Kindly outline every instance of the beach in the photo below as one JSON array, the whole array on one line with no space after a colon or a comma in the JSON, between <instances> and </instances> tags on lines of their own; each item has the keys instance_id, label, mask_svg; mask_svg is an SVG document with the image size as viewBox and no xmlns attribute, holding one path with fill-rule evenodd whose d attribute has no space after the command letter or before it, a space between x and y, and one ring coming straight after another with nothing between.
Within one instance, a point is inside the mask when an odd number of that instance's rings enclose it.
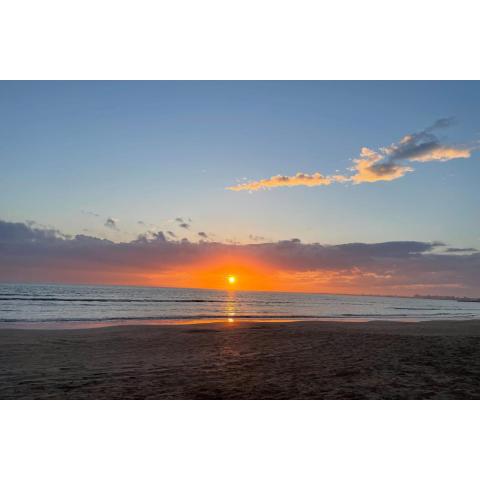
<instances>
[{"instance_id":1,"label":"beach","mask_svg":"<svg viewBox=\"0 0 480 480\"><path fill-rule=\"evenodd\" d=\"M181 325L108 327L91 329L36 330L0 329L0 399L476 399L480 398L480 320L465 321L391 322L292 322L285 323L241 322L223 322Z\"/></svg>"}]
</instances>

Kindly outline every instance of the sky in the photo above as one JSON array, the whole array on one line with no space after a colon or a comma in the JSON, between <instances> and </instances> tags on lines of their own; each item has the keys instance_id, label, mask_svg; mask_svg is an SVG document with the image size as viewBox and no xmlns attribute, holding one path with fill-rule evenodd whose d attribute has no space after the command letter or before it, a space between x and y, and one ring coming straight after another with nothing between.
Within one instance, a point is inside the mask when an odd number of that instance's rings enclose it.
<instances>
[{"instance_id":1,"label":"sky","mask_svg":"<svg viewBox=\"0 0 480 480\"><path fill-rule=\"evenodd\" d=\"M243 288L358 293L426 293L480 295L480 279L474 273L480 247L479 189L480 83L472 82L0 82L0 268L1 281L51 281L221 287L224 274L233 273L244 279Z\"/></svg>"}]
</instances>

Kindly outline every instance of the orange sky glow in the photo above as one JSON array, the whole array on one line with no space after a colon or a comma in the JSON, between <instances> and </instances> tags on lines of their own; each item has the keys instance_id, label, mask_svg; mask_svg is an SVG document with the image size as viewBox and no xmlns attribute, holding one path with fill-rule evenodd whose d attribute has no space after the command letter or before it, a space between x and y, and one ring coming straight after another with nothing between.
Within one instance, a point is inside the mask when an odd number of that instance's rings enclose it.
<instances>
[{"instance_id":1,"label":"orange sky glow","mask_svg":"<svg viewBox=\"0 0 480 480\"><path fill-rule=\"evenodd\" d=\"M115 284L186 288L221 289L239 291L270 291L312 293L318 292L355 294L360 293L378 293L377 289L368 287L366 283L359 287L357 281L366 275L360 272L347 272L331 270L299 271L292 271L282 270L255 259L243 257L235 258L231 257L220 258L185 266L181 265L172 270L158 271L141 271L116 273L101 280L105 282ZM230 275L235 277L235 283L228 282ZM87 283L92 283L92 279L87 279ZM384 285L381 290L385 291Z\"/></svg>"}]
</instances>

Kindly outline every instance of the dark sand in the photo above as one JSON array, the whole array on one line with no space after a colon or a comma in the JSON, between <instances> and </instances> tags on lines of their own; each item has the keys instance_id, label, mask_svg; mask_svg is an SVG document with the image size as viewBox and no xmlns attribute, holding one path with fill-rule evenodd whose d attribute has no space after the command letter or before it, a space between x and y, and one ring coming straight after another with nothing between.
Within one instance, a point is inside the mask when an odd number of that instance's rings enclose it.
<instances>
[{"instance_id":1,"label":"dark sand","mask_svg":"<svg viewBox=\"0 0 480 480\"><path fill-rule=\"evenodd\" d=\"M81 330L0 330L0 398L7 399L334 399L480 399L480 321L460 322L384 323L251 323L188 325L178 326L134 326Z\"/></svg>"}]
</instances>

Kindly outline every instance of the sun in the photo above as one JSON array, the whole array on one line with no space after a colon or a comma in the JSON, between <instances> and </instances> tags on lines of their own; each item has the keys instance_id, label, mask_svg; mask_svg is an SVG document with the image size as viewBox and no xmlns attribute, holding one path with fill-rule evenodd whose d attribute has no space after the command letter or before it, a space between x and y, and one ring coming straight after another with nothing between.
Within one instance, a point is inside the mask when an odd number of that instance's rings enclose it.
<instances>
[{"instance_id":1,"label":"sun","mask_svg":"<svg viewBox=\"0 0 480 480\"><path fill-rule=\"evenodd\" d=\"M229 275L227 278L228 283L231 285L235 284L237 280L237 278L233 275Z\"/></svg>"}]
</instances>

